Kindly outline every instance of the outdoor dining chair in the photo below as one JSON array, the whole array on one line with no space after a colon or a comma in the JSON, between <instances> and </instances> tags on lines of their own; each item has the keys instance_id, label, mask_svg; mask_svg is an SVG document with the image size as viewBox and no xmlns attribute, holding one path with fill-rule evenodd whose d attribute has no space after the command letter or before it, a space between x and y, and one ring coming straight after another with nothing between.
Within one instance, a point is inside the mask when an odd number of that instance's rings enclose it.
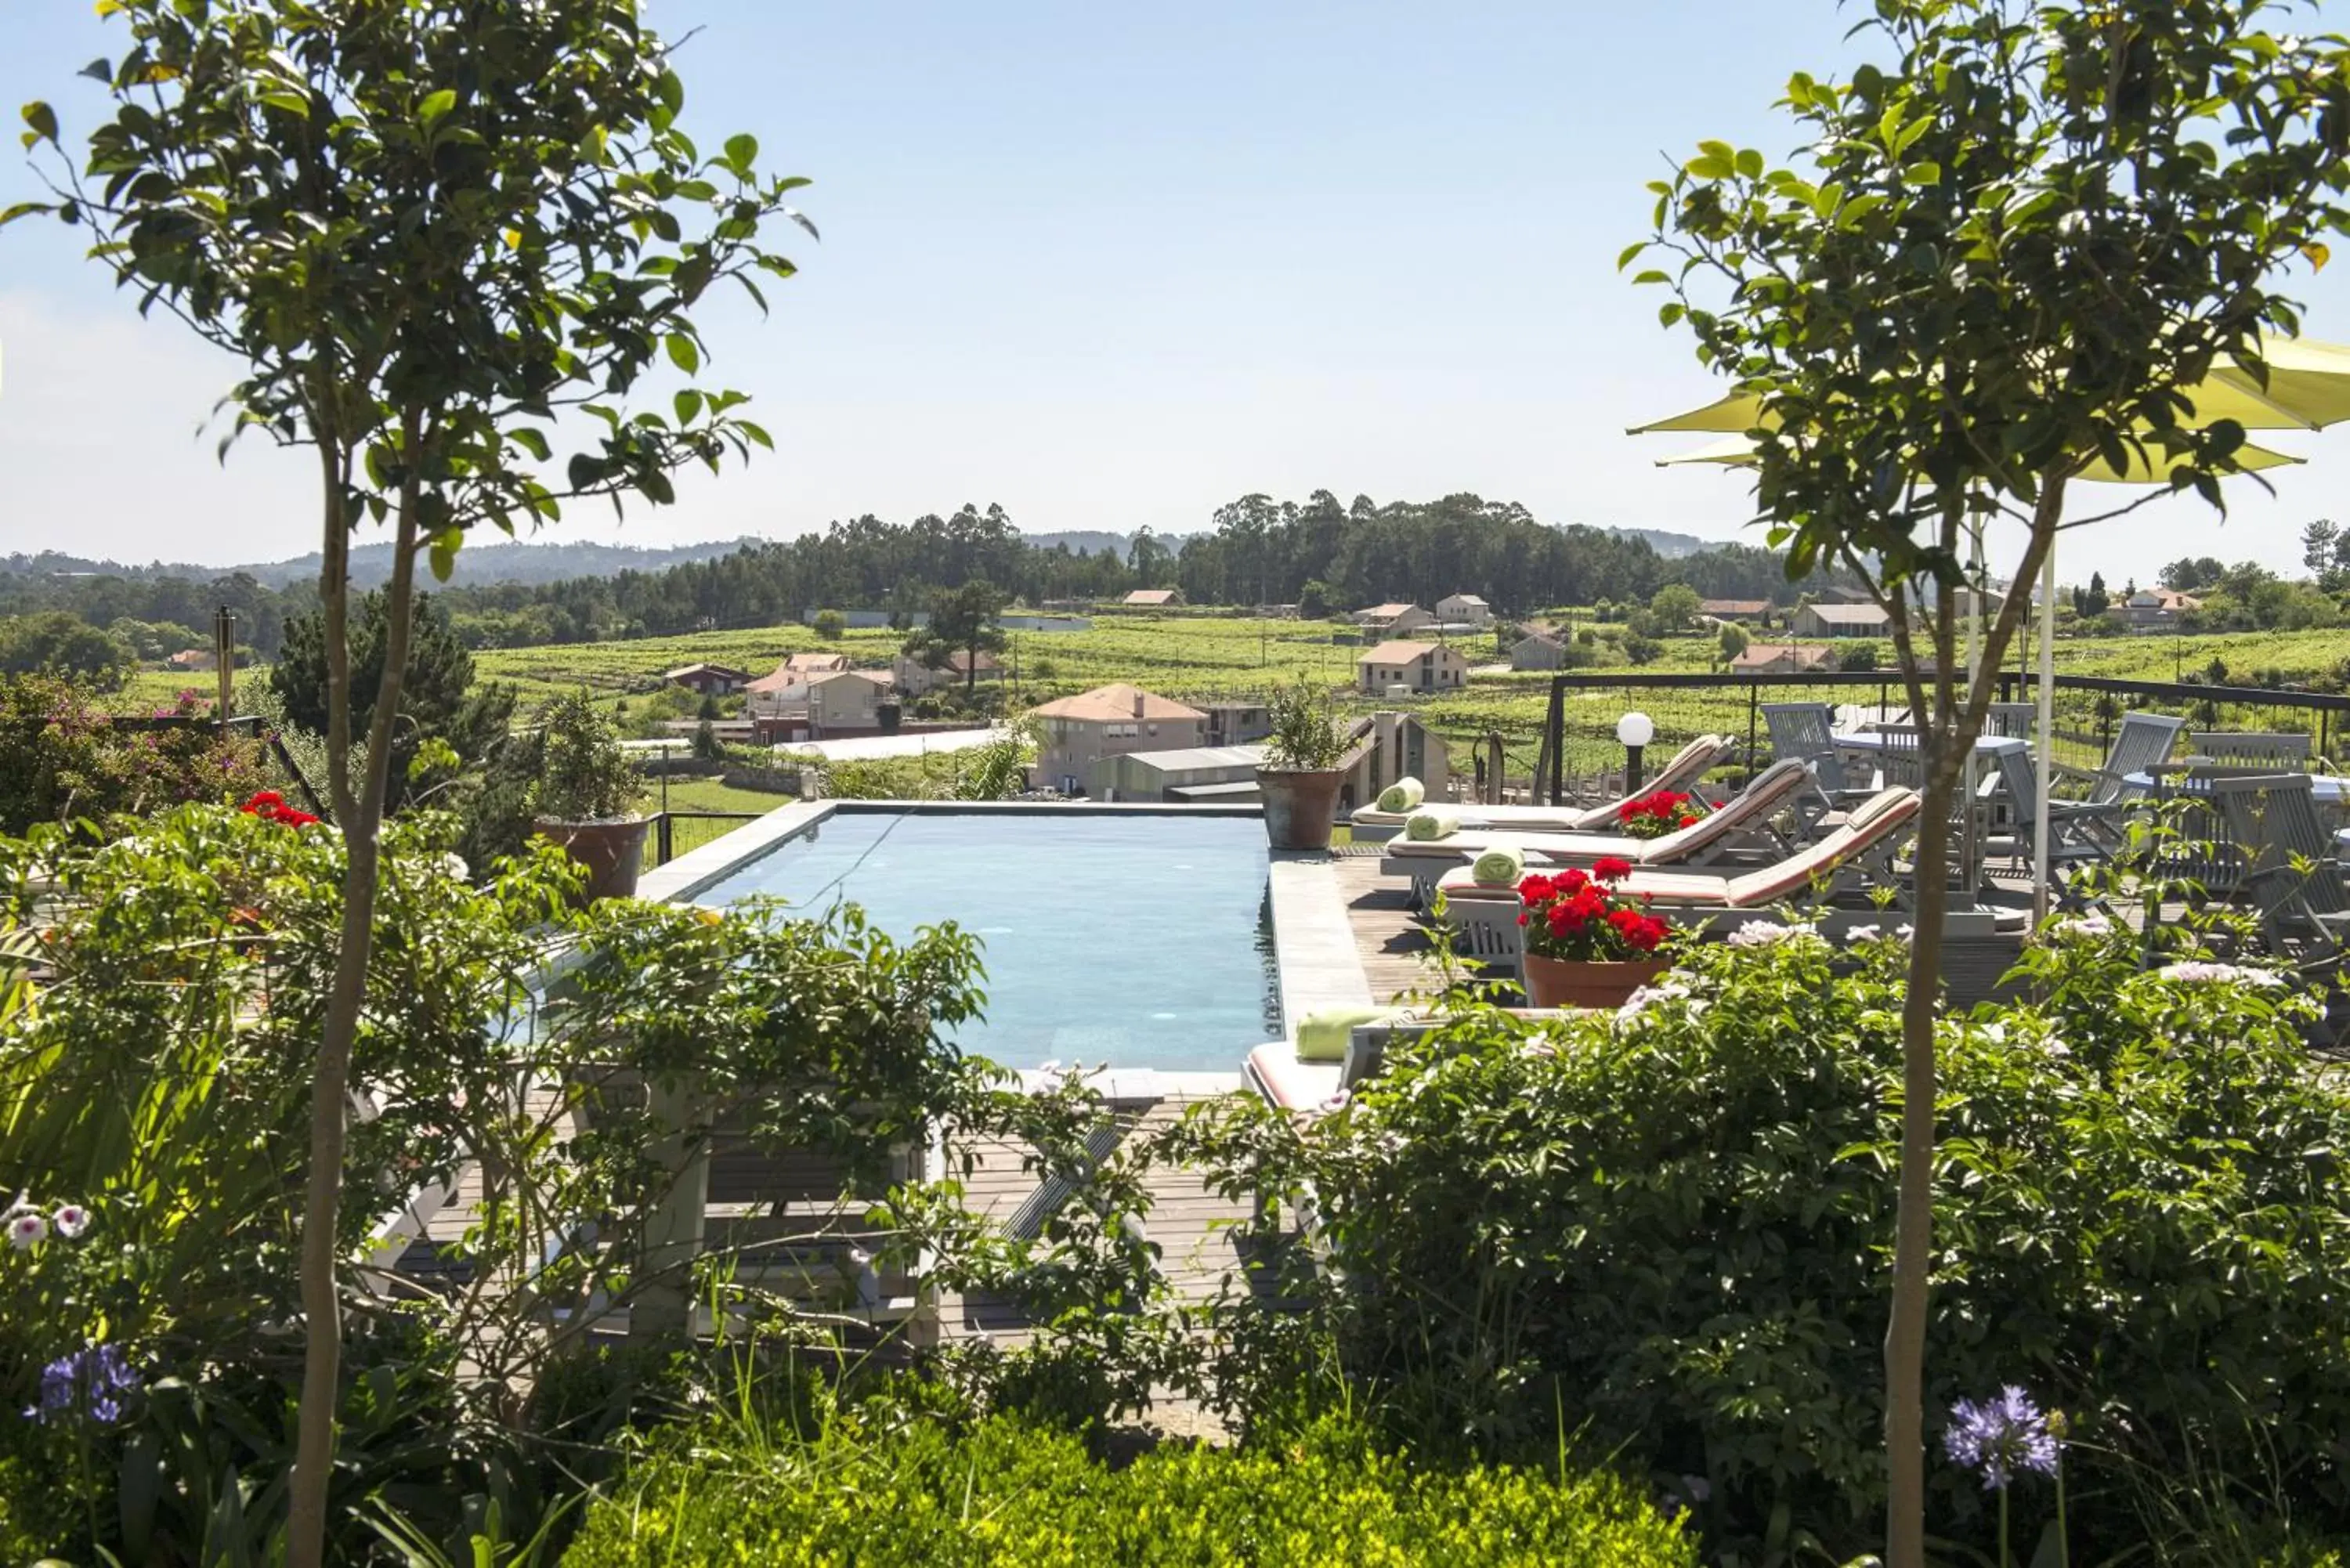
<instances>
[{"instance_id":1,"label":"outdoor dining chair","mask_svg":"<svg viewBox=\"0 0 2350 1568\"><path fill-rule=\"evenodd\" d=\"M2031 739L2036 732L2038 708L2034 702L1995 702L1988 704L1982 733L2002 738Z\"/></svg>"},{"instance_id":2,"label":"outdoor dining chair","mask_svg":"<svg viewBox=\"0 0 2350 1568\"><path fill-rule=\"evenodd\" d=\"M1819 797L1800 809L1807 829L1829 812L1867 798L1873 792L1850 776L1836 745L1830 706L1820 702L1762 703L1759 710L1768 729L1774 760L1795 760L1805 763L1820 791Z\"/></svg>"},{"instance_id":3,"label":"outdoor dining chair","mask_svg":"<svg viewBox=\"0 0 2350 1568\"><path fill-rule=\"evenodd\" d=\"M2058 763L2057 771L2074 778L2085 778L2089 786L2084 804L2105 808L2095 819L2085 815L2083 821L2112 848L2118 848L2126 838L2126 812L2153 793L2185 728L2185 720L2159 714L2132 711L2125 716L2102 766L2090 773Z\"/></svg>"},{"instance_id":4,"label":"outdoor dining chair","mask_svg":"<svg viewBox=\"0 0 2350 1568\"><path fill-rule=\"evenodd\" d=\"M2120 807L2053 799L2049 803L2051 885L2062 902L2070 902L2062 871L2066 867L2109 859L2113 850L2113 836L2094 831L2092 826L2107 825ZM1997 753L1997 785L2013 819L2008 826L2013 852L2011 864L2020 867L2037 861L2037 818L2038 785L2035 760L2028 747L2010 747Z\"/></svg>"},{"instance_id":5,"label":"outdoor dining chair","mask_svg":"<svg viewBox=\"0 0 2350 1568\"><path fill-rule=\"evenodd\" d=\"M2334 856L2334 845L2316 809L2311 776L2305 772L2212 778L2207 785L2216 812L2226 819L2249 864L2240 882L2241 894L2260 918L2264 937L2281 956L2293 945L2323 957L2338 957L2350 940L2350 888Z\"/></svg>"},{"instance_id":6,"label":"outdoor dining chair","mask_svg":"<svg viewBox=\"0 0 2350 1568\"><path fill-rule=\"evenodd\" d=\"M2188 736L2190 754L2206 776L2230 774L2271 775L2308 771L2313 754L2312 737L2305 732L2194 732Z\"/></svg>"}]
</instances>

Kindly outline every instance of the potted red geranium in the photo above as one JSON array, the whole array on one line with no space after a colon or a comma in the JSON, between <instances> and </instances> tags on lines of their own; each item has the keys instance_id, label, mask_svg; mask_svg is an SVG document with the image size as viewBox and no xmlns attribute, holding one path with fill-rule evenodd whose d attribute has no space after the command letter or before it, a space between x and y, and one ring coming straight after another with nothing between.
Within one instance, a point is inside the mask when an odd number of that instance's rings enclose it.
<instances>
[{"instance_id":1,"label":"potted red geranium","mask_svg":"<svg viewBox=\"0 0 2350 1568\"><path fill-rule=\"evenodd\" d=\"M1530 874L1519 884L1523 933L1523 981L1530 1002L1536 1007L1617 1006L1662 972L1671 961L1665 952L1674 934L1667 922L1647 912L1646 901L1619 893L1615 887L1633 870L1623 858L1601 858L1590 872L1571 868L1554 875Z\"/></svg>"},{"instance_id":2,"label":"potted red geranium","mask_svg":"<svg viewBox=\"0 0 2350 1568\"><path fill-rule=\"evenodd\" d=\"M1691 795L1669 790L1660 790L1626 801L1617 812L1625 834L1643 840L1661 837L1699 821L1701 815Z\"/></svg>"}]
</instances>

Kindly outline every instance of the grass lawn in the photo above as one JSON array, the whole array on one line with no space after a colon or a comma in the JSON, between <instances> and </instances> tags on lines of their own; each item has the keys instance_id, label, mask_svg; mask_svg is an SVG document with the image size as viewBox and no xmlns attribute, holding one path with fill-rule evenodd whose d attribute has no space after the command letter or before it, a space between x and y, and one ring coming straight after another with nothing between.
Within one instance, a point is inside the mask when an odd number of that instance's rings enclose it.
<instances>
[{"instance_id":1,"label":"grass lawn","mask_svg":"<svg viewBox=\"0 0 2350 1568\"><path fill-rule=\"evenodd\" d=\"M716 777L671 777L667 781L667 796L670 809L681 812L722 812L763 814L793 803L794 796L728 786ZM661 780L649 780L648 806L657 806L660 799Z\"/></svg>"}]
</instances>

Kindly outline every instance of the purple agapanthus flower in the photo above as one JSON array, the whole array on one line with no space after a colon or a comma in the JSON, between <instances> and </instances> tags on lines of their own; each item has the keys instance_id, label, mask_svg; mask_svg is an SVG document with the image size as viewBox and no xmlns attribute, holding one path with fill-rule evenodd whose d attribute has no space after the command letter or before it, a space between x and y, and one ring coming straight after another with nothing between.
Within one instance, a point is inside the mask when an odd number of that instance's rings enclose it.
<instances>
[{"instance_id":1,"label":"purple agapanthus flower","mask_svg":"<svg viewBox=\"0 0 2350 1568\"><path fill-rule=\"evenodd\" d=\"M1995 1400L1980 1403L1960 1401L1954 1405L1944 1441L1946 1453L1952 1462L1982 1474L1986 1490L2004 1490L2019 1472L2028 1470L2053 1475L2057 1469L2060 1443L2049 1417L2038 1409L2022 1388L2009 1385Z\"/></svg>"},{"instance_id":2,"label":"purple agapanthus flower","mask_svg":"<svg viewBox=\"0 0 2350 1568\"><path fill-rule=\"evenodd\" d=\"M92 1345L50 1363L43 1369L38 1403L24 1410L25 1418L46 1424L79 1411L101 1425L112 1425L123 1416L125 1397L141 1387L141 1379L117 1345Z\"/></svg>"}]
</instances>

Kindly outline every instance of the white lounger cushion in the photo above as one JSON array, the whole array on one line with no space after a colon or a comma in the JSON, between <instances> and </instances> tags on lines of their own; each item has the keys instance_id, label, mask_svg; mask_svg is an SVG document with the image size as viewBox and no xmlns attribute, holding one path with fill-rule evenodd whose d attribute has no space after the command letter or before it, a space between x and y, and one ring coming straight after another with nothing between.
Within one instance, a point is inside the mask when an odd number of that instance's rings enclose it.
<instances>
[{"instance_id":1,"label":"white lounger cushion","mask_svg":"<svg viewBox=\"0 0 2350 1568\"><path fill-rule=\"evenodd\" d=\"M1313 1111L1330 1099L1340 1087L1344 1068L1343 1062L1308 1063L1298 1061L1294 1043L1277 1040L1253 1048L1246 1060L1245 1075L1273 1106L1288 1111Z\"/></svg>"},{"instance_id":2,"label":"white lounger cushion","mask_svg":"<svg viewBox=\"0 0 2350 1568\"><path fill-rule=\"evenodd\" d=\"M1586 808L1563 806L1487 805L1463 801L1456 805L1465 828L1481 826L1532 831L1551 830L1575 833L1604 831L1618 826L1621 800ZM1643 789L1644 795L1663 788L1686 793L1734 747L1735 742L1724 736L1705 733L1689 742ZM1365 828L1401 828L1409 814L1382 813L1374 805L1359 808L1350 815L1353 824Z\"/></svg>"},{"instance_id":3,"label":"white lounger cushion","mask_svg":"<svg viewBox=\"0 0 2350 1568\"><path fill-rule=\"evenodd\" d=\"M1846 826L1781 862L1733 878L1700 872L1670 872L1643 869L1614 885L1620 892L1663 905L1688 908L1749 909L1774 902L1808 886L1814 876L1831 872L1845 860L1877 845L1906 826L1921 806L1916 792L1898 787L1883 791L1855 811ZM1515 899L1514 890L1479 888L1463 869L1445 873L1437 887L1449 901L1499 898Z\"/></svg>"},{"instance_id":4,"label":"white lounger cushion","mask_svg":"<svg viewBox=\"0 0 2350 1568\"><path fill-rule=\"evenodd\" d=\"M1547 835L1462 831L1438 840L1390 841L1385 850L1393 858L1468 859L1500 842L1513 842L1533 858L1555 864L1586 864L1602 857L1617 857L1640 865L1668 866L1690 859L1724 840L1758 828L1785 807L1810 781L1804 763L1792 759L1773 765L1720 810L1686 827L1653 839L1599 834Z\"/></svg>"}]
</instances>

